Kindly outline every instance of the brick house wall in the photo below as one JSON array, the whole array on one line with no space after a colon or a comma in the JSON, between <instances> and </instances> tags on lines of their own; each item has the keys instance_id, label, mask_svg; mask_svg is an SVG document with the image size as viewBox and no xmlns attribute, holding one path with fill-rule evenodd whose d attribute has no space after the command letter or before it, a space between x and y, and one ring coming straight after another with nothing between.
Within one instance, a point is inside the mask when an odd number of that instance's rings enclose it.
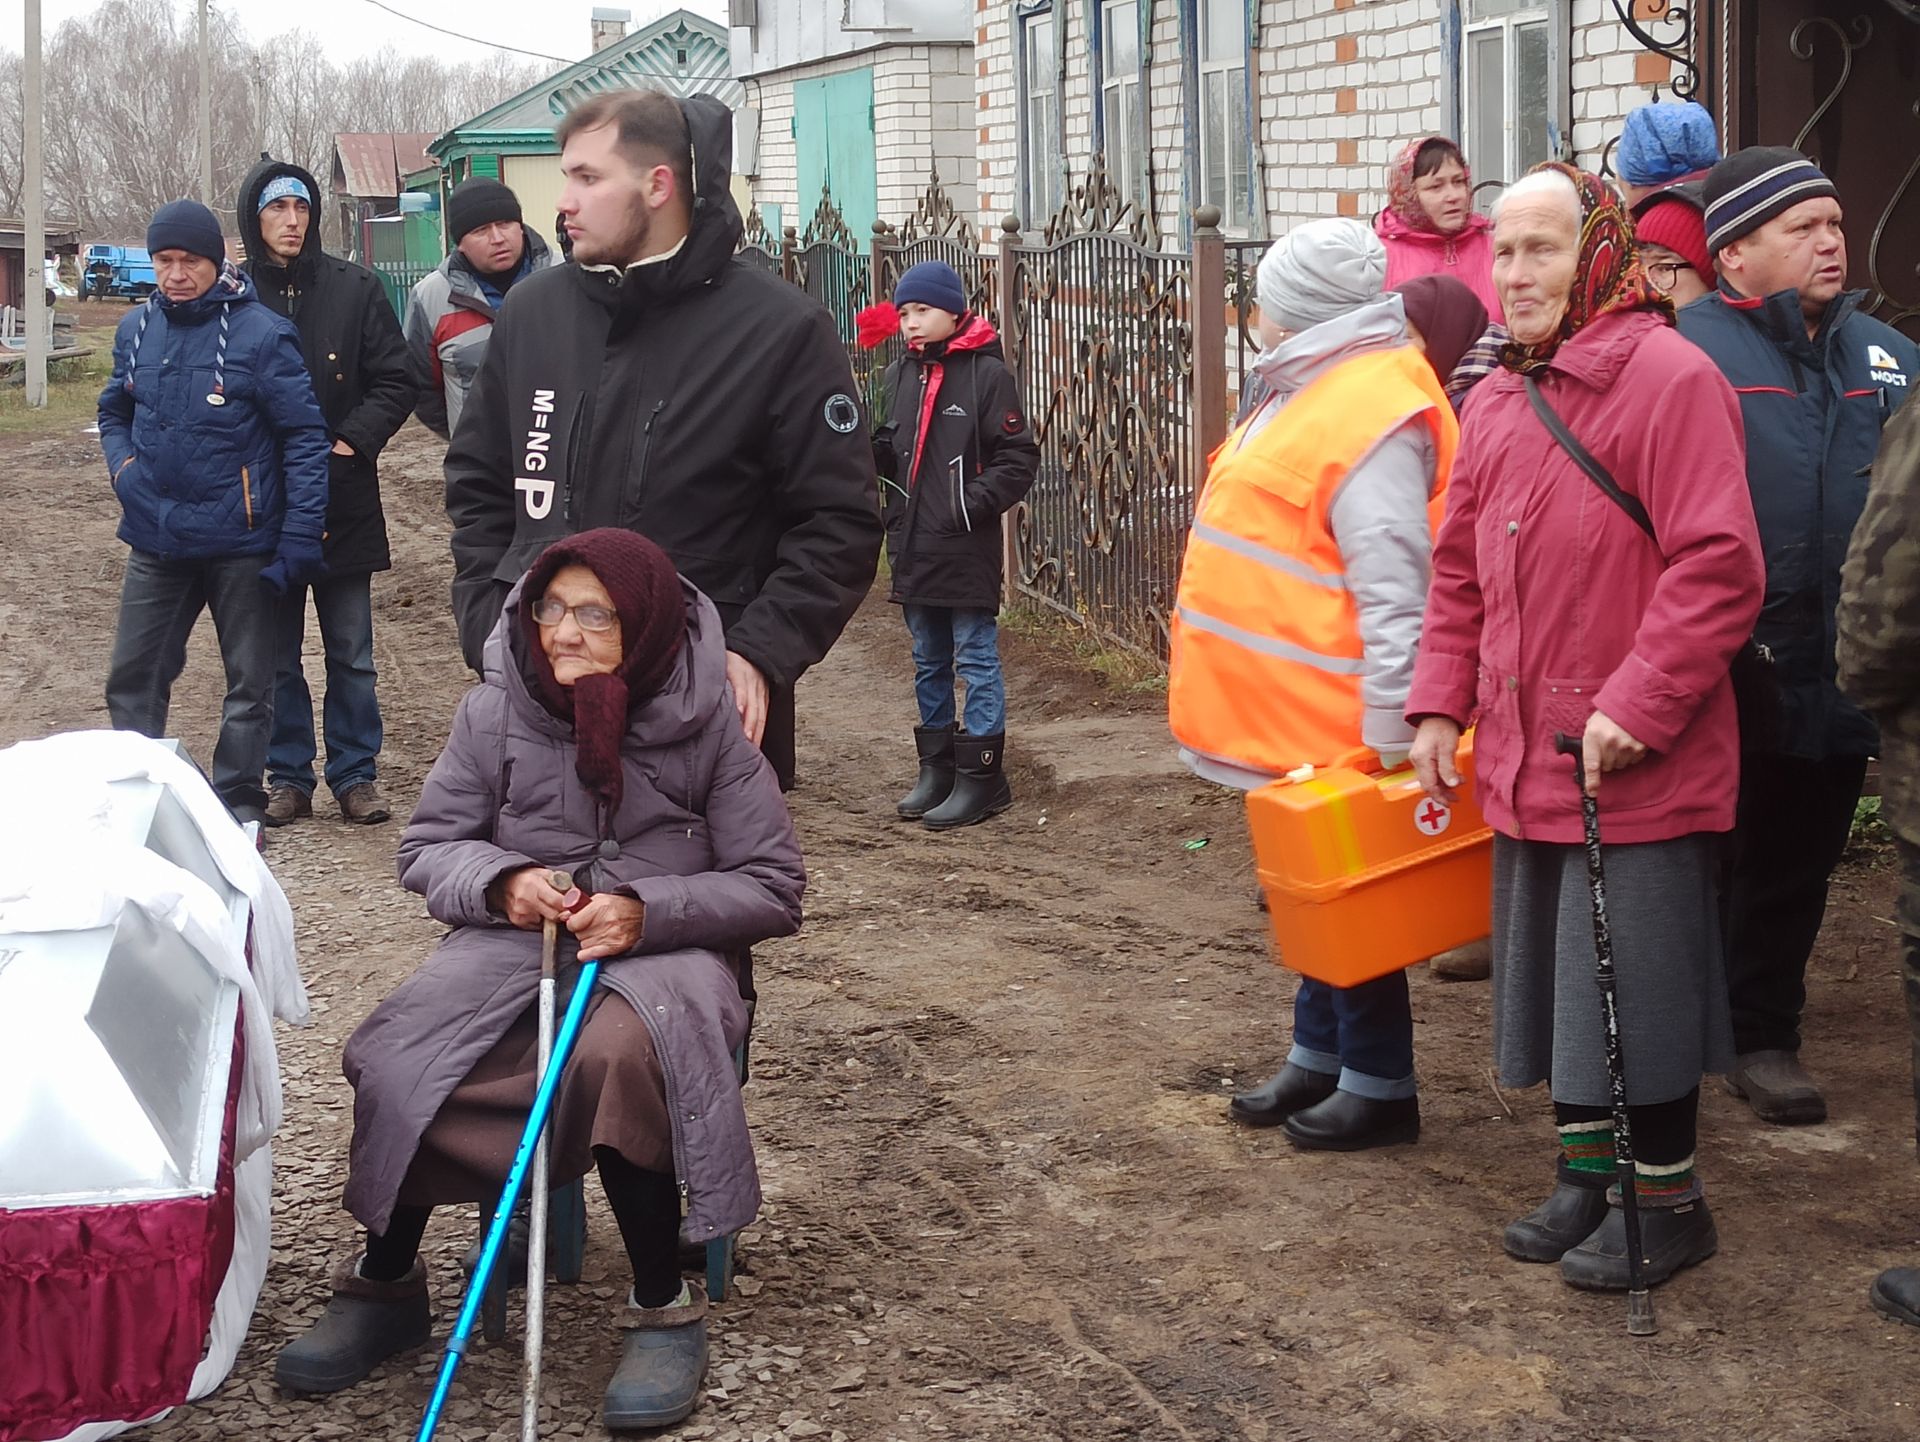
<instances>
[{"instance_id":1,"label":"brick house wall","mask_svg":"<svg viewBox=\"0 0 1920 1442\"><path fill-rule=\"evenodd\" d=\"M1459 60L1444 56L1440 0L1262 0L1252 51L1255 176L1264 211L1251 233L1272 236L1306 219L1333 215L1372 216L1384 204L1386 170L1393 154L1414 135L1455 130L1449 115ZM1575 164L1598 170L1628 111L1659 97L1670 63L1639 48L1605 0L1558 0L1569 24L1563 53L1570 122L1560 141ZM1021 209L1014 6L1009 0L977 0L978 153L980 224L994 234L1001 215ZM1147 105L1155 219L1162 239L1177 244L1193 202L1187 160L1183 57L1179 0L1154 0ZM1092 142L1087 21L1084 0L1056 0L1054 20L1065 25L1069 60L1062 121L1074 175L1083 173ZM1636 13L1652 19L1665 10L1666 0L1636 0ZM1497 166L1476 166L1476 179L1502 179Z\"/></svg>"}]
</instances>

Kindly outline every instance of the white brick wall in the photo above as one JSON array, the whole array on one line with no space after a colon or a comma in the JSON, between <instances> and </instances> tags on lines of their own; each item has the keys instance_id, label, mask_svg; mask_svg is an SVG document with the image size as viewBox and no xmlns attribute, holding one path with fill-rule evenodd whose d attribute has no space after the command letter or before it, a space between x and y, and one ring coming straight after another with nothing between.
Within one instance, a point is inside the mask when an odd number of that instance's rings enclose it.
<instances>
[{"instance_id":1,"label":"white brick wall","mask_svg":"<svg viewBox=\"0 0 1920 1442\"><path fill-rule=\"evenodd\" d=\"M1278 234L1307 218L1346 213L1367 219L1384 204L1386 165L1409 137L1451 128L1441 111L1443 67L1438 0L1263 0L1255 61L1255 118L1267 234ZM1627 112L1657 97L1639 78L1645 55L1605 0L1571 0L1572 123L1568 137L1574 163L1597 171ZM978 0L979 200L983 236L990 236L1017 199L1017 99L1013 92L1014 41L1009 0ZM1156 220L1169 244L1181 233L1181 212L1194 202L1183 190L1185 126L1177 7L1155 6L1147 104ZM1054 18L1067 26L1069 61L1065 113L1067 148L1077 177L1092 146L1086 11L1080 0L1058 0Z\"/></svg>"}]
</instances>

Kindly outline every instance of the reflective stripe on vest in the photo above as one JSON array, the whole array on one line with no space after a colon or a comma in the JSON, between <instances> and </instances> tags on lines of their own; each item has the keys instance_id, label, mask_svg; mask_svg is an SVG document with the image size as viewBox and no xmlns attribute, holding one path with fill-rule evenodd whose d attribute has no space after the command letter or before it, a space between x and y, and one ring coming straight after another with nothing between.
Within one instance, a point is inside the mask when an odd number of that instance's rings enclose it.
<instances>
[{"instance_id":1,"label":"reflective stripe on vest","mask_svg":"<svg viewBox=\"0 0 1920 1442\"><path fill-rule=\"evenodd\" d=\"M1168 720L1177 740L1194 753L1274 776L1306 763L1325 764L1360 744L1364 648L1329 510L1348 476L1383 440L1409 422L1424 423L1435 445L1437 466L1427 514L1430 533L1437 530L1459 429L1443 390L1419 351L1406 347L1363 354L1335 366L1304 387L1256 434L1237 433L1218 451L1189 536L1171 628Z\"/></svg>"}]
</instances>

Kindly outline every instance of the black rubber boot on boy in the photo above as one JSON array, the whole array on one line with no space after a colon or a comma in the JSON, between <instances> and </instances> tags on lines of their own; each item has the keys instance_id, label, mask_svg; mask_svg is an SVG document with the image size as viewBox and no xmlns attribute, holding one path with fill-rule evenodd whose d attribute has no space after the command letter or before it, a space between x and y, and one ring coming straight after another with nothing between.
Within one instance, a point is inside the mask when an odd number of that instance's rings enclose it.
<instances>
[{"instance_id":1,"label":"black rubber boot on boy","mask_svg":"<svg viewBox=\"0 0 1920 1442\"><path fill-rule=\"evenodd\" d=\"M332 1298L315 1324L279 1352L274 1379L283 1391L299 1394L327 1394L356 1385L389 1357L424 1344L430 1337L431 1316L424 1264L417 1261L405 1278L387 1283L360 1277L358 1255L334 1277Z\"/></svg>"},{"instance_id":2,"label":"black rubber boot on boy","mask_svg":"<svg viewBox=\"0 0 1920 1442\"><path fill-rule=\"evenodd\" d=\"M628 1333L622 1358L603 1396L603 1421L611 1432L668 1427L686 1418L697 1404L708 1363L707 1302L703 1284L688 1284L685 1303L659 1308L640 1308L629 1297L617 1320Z\"/></svg>"},{"instance_id":3,"label":"black rubber boot on boy","mask_svg":"<svg viewBox=\"0 0 1920 1442\"><path fill-rule=\"evenodd\" d=\"M917 820L946 800L953 789L955 774L954 727L917 727L914 734L920 769L916 785L897 804L897 814L904 819Z\"/></svg>"},{"instance_id":4,"label":"black rubber boot on boy","mask_svg":"<svg viewBox=\"0 0 1920 1442\"><path fill-rule=\"evenodd\" d=\"M1280 1126L1295 1113L1324 1101L1337 1089L1338 1075L1311 1071L1288 1062L1274 1076L1257 1088L1231 1096L1228 1109L1230 1119L1243 1125L1255 1127Z\"/></svg>"},{"instance_id":5,"label":"black rubber boot on boy","mask_svg":"<svg viewBox=\"0 0 1920 1442\"><path fill-rule=\"evenodd\" d=\"M1004 733L984 736L957 734L954 741L955 779L952 792L947 799L922 817L922 824L933 830L945 830L977 823L1006 810L1013 802L1011 790L1003 774Z\"/></svg>"}]
</instances>

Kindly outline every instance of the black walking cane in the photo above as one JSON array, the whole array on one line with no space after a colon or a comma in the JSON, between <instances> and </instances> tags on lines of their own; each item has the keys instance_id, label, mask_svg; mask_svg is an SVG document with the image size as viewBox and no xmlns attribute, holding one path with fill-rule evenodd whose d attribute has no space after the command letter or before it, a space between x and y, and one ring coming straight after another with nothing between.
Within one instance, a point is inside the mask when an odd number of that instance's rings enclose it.
<instances>
[{"instance_id":1,"label":"black walking cane","mask_svg":"<svg viewBox=\"0 0 1920 1442\"><path fill-rule=\"evenodd\" d=\"M1575 781L1581 792L1587 869L1592 908L1597 982L1601 997L1615 1136L1616 1171L1620 1185L1628 1268L1627 1325L1630 1335L1647 1336L1658 1332L1651 1298L1642 1278L1644 1258L1617 1003L1617 977L1613 961L1600 837L1597 799L1586 791L1582 741L1556 732L1556 751L1573 757Z\"/></svg>"}]
</instances>

